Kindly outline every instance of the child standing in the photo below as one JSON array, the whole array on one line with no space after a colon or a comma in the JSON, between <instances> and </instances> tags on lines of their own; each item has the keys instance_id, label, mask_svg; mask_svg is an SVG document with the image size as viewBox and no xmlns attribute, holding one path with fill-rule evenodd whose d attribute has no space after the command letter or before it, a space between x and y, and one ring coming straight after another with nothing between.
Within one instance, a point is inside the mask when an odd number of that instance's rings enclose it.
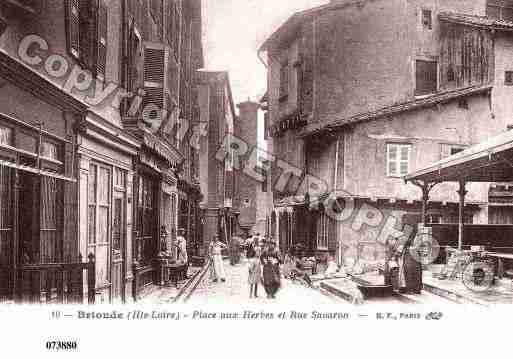
<instances>
[{"instance_id":1,"label":"child standing","mask_svg":"<svg viewBox=\"0 0 513 359\"><path fill-rule=\"evenodd\" d=\"M258 284L261 279L261 266L259 256L259 250L257 246L256 251L253 246L250 246L247 251L248 265L248 282L250 286L250 298L254 297L257 298Z\"/></svg>"}]
</instances>

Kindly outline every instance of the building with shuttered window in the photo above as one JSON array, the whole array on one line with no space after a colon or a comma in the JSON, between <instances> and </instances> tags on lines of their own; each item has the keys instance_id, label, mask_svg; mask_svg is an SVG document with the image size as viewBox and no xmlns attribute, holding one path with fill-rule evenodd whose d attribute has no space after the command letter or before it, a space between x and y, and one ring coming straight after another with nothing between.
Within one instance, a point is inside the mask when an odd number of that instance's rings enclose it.
<instances>
[{"instance_id":1,"label":"building with shuttered window","mask_svg":"<svg viewBox=\"0 0 513 359\"><path fill-rule=\"evenodd\" d=\"M463 0L459 1L402 0L353 1L334 0L329 4L294 14L266 40L260 50L267 60L268 70L268 122L269 150L283 160L299 169L282 189L274 187L274 210L269 221L271 234L278 236L283 252L299 244L309 253L321 256L328 252L336 253L354 241L372 242L385 226L387 216L394 215L394 228L401 229L406 224L416 225L420 220L423 186L405 185L402 177L406 174L505 130L513 117L511 77L513 33L512 1ZM458 198L455 185L443 184L430 191L428 222L455 223ZM469 189L467 222L488 223L488 213L496 212L489 198L489 185ZM327 214L322 201L334 190L343 191L335 196L352 200L356 209L346 221L336 221ZM372 211L361 226L353 224L360 208ZM274 185L284 172L276 164L272 172ZM503 206L498 211L511 211L511 207Z\"/></svg>"},{"instance_id":2,"label":"building with shuttered window","mask_svg":"<svg viewBox=\"0 0 513 359\"><path fill-rule=\"evenodd\" d=\"M13 276L15 267L23 274L27 265L41 266L52 263L81 263L94 254L94 296L96 302L119 302L132 301L153 284L156 277L155 258L171 241L179 225L187 230L188 242L192 251L201 234L198 204L201 195L197 181L198 163L197 151L189 142L192 126L199 117L193 73L203 66L201 30L201 0L69 0L23 1L2 1L0 8L0 180L0 266L8 266L1 296L10 298L31 289L31 301L36 301L38 291L49 301L63 301L61 294L64 280L59 274L39 274L35 277ZM169 235L161 238L164 226Z\"/></svg>"}]
</instances>

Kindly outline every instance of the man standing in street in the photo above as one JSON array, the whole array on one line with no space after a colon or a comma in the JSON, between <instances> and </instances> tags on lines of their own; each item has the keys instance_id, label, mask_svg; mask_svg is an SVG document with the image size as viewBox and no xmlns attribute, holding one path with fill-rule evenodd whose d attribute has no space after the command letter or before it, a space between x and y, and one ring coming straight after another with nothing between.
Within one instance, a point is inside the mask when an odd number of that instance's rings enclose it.
<instances>
[{"instance_id":1,"label":"man standing in street","mask_svg":"<svg viewBox=\"0 0 513 359\"><path fill-rule=\"evenodd\" d=\"M178 253L178 261L184 263L185 267L184 274L185 279L188 279L188 268L189 264L188 262L187 247L187 243L185 237L185 229L179 227L178 231L177 242L177 246L179 250Z\"/></svg>"}]
</instances>

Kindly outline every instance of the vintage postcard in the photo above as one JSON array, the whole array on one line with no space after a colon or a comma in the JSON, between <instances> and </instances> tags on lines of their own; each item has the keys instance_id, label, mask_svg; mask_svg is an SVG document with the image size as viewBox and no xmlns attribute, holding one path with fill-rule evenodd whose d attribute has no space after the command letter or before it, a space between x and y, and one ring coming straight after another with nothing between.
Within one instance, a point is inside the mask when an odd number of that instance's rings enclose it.
<instances>
[{"instance_id":1,"label":"vintage postcard","mask_svg":"<svg viewBox=\"0 0 513 359\"><path fill-rule=\"evenodd\" d=\"M128 354L212 355L221 339L243 346L234 353L224 346L224 355L257 355L249 345L254 341L262 351L283 344L283 332L306 346L290 345L294 356L335 355L336 332L377 326L394 337L402 327L404 342L414 343L412 327L440 333L488 336L487 328L499 327L513 317L513 127L513 0L0 0L0 329L0 345L15 345L42 355L94 353L122 341Z\"/></svg>"}]
</instances>

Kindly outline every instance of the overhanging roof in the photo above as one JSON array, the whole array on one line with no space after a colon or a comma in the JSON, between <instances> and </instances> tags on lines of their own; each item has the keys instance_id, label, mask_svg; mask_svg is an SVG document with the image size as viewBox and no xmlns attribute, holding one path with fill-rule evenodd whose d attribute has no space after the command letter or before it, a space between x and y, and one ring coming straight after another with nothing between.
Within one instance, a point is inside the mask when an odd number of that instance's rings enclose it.
<instances>
[{"instance_id":1,"label":"overhanging roof","mask_svg":"<svg viewBox=\"0 0 513 359\"><path fill-rule=\"evenodd\" d=\"M488 17L472 15L455 13L451 12L441 12L438 17L442 21L464 25L476 27L484 28L492 30L513 31L513 22L503 20L495 19Z\"/></svg>"},{"instance_id":2,"label":"overhanging roof","mask_svg":"<svg viewBox=\"0 0 513 359\"><path fill-rule=\"evenodd\" d=\"M494 86L491 85L483 85L479 86L474 86L446 91L404 102L383 107L376 110L358 114L352 116L325 122L322 121L310 123L300 131L299 137L304 137L312 135L316 135L349 125L394 115L405 112L418 110L424 108L441 104L448 103L455 100L467 97L490 92Z\"/></svg>"},{"instance_id":3,"label":"overhanging roof","mask_svg":"<svg viewBox=\"0 0 513 359\"><path fill-rule=\"evenodd\" d=\"M461 152L443 159L423 169L421 169L404 177L405 181L423 181L427 183L442 182L457 182L463 180L467 182L513 182L513 131L508 131L471 147Z\"/></svg>"}]
</instances>

